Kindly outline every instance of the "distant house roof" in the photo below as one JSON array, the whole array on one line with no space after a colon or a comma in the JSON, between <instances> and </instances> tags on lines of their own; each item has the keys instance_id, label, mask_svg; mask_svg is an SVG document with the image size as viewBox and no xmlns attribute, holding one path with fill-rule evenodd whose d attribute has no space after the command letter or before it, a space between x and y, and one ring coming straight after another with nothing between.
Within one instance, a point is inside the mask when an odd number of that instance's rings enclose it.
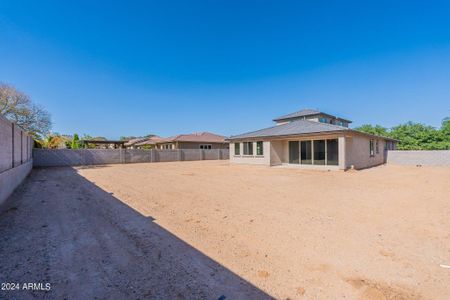
<instances>
[{"instance_id":1,"label":"distant house roof","mask_svg":"<svg viewBox=\"0 0 450 300\"><path fill-rule=\"evenodd\" d=\"M312 109L302 109L302 110L292 113L275 118L273 121L281 121L290 119L294 118L310 116L317 115L325 115L334 118L351 123L352 121L338 117Z\"/></svg>"},{"instance_id":2,"label":"distant house roof","mask_svg":"<svg viewBox=\"0 0 450 300\"><path fill-rule=\"evenodd\" d=\"M375 137L382 138L390 140L396 140L391 138L373 135L350 129L351 128L331 124L314 121L300 119L295 121L255 131L233 136L227 139L230 140L234 140L245 139L258 138L281 137L294 136L299 135L312 134L316 134L339 132L349 132Z\"/></svg>"},{"instance_id":3,"label":"distant house roof","mask_svg":"<svg viewBox=\"0 0 450 300\"><path fill-rule=\"evenodd\" d=\"M128 141L123 145L127 146L132 146L140 142L144 141L148 139L147 137L141 137L143 138L138 138L132 139Z\"/></svg>"},{"instance_id":4,"label":"distant house roof","mask_svg":"<svg viewBox=\"0 0 450 300\"><path fill-rule=\"evenodd\" d=\"M164 141L164 139L158 136L153 136L151 137L146 139L135 144L137 146L150 145L154 145L162 141Z\"/></svg>"},{"instance_id":5,"label":"distant house roof","mask_svg":"<svg viewBox=\"0 0 450 300\"><path fill-rule=\"evenodd\" d=\"M113 144L122 145L126 143L128 141L116 140L108 140L100 139L102 140L97 140L91 139L93 140L81 140L79 141L83 143L100 144Z\"/></svg>"},{"instance_id":6,"label":"distant house roof","mask_svg":"<svg viewBox=\"0 0 450 300\"><path fill-rule=\"evenodd\" d=\"M163 139L164 140L159 143L181 142L195 142L216 143L227 143L224 136L218 135L208 132L197 132L199 133L186 134L182 134L170 137Z\"/></svg>"}]
</instances>

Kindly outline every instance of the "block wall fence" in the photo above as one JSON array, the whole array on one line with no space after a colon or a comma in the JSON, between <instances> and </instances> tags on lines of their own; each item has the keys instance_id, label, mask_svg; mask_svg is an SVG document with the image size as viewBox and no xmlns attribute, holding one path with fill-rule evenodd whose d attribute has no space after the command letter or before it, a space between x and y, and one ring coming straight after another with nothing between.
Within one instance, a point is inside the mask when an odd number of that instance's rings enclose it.
<instances>
[{"instance_id":1,"label":"block wall fence","mask_svg":"<svg viewBox=\"0 0 450 300\"><path fill-rule=\"evenodd\" d=\"M79 149L75 150L67 149L34 149L33 159L35 167L48 167L71 166L91 165L114 164L137 163L152 163L159 162L182 161L207 160L223 160L229 158L229 149L213 149L209 150L195 149L163 150L159 150L153 149L149 150L137 149Z\"/></svg>"},{"instance_id":2,"label":"block wall fence","mask_svg":"<svg viewBox=\"0 0 450 300\"><path fill-rule=\"evenodd\" d=\"M0 205L4 201L25 178L32 168L32 160L33 138L17 126L0 115Z\"/></svg>"}]
</instances>

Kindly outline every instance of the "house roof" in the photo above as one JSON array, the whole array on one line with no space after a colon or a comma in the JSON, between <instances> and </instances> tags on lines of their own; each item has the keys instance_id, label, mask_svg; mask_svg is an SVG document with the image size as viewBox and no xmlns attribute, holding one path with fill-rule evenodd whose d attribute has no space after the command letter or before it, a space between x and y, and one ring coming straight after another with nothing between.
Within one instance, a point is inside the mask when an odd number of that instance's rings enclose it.
<instances>
[{"instance_id":1,"label":"house roof","mask_svg":"<svg viewBox=\"0 0 450 300\"><path fill-rule=\"evenodd\" d=\"M349 128L341 126L330 124L307 120L297 120L291 122L280 125L277 125L267 128L230 137L229 139L239 139L248 138L263 137L284 136L305 134L314 133L326 132L341 131L349 130Z\"/></svg>"},{"instance_id":2,"label":"house roof","mask_svg":"<svg viewBox=\"0 0 450 300\"><path fill-rule=\"evenodd\" d=\"M308 116L319 115L325 115L334 118L351 123L351 121L349 120L334 116L317 110L311 109L302 109L302 110L292 113L275 118L273 121L280 121L295 118Z\"/></svg>"},{"instance_id":3,"label":"house roof","mask_svg":"<svg viewBox=\"0 0 450 300\"><path fill-rule=\"evenodd\" d=\"M317 134L337 132L351 132L364 135L382 138L392 140L396 140L390 138L378 136L373 135L350 129L346 127L325 123L301 119L287 123L255 131L233 136L230 137L229 140L234 140L256 138L260 138L302 135L307 134L312 134L317 133Z\"/></svg>"},{"instance_id":4,"label":"house roof","mask_svg":"<svg viewBox=\"0 0 450 300\"><path fill-rule=\"evenodd\" d=\"M159 143L180 142L195 142L216 143L226 143L225 138L224 136L218 135L208 132L197 132L199 133L186 134L182 134L170 137L164 139Z\"/></svg>"},{"instance_id":5,"label":"house roof","mask_svg":"<svg viewBox=\"0 0 450 300\"><path fill-rule=\"evenodd\" d=\"M128 141L123 145L127 146L131 146L146 140L149 138L143 137L140 138L138 138L132 139Z\"/></svg>"},{"instance_id":6,"label":"house roof","mask_svg":"<svg viewBox=\"0 0 450 300\"><path fill-rule=\"evenodd\" d=\"M158 143L159 142L163 141L164 139L158 136L153 136L149 138L147 138L143 141L141 141L135 144L137 146L150 145L154 145Z\"/></svg>"}]
</instances>

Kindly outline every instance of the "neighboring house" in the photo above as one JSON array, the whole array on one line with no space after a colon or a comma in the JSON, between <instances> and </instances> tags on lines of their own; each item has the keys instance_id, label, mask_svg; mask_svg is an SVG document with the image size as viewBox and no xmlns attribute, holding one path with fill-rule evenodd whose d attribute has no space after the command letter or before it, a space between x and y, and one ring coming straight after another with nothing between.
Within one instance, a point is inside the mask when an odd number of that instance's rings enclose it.
<instances>
[{"instance_id":1,"label":"neighboring house","mask_svg":"<svg viewBox=\"0 0 450 300\"><path fill-rule=\"evenodd\" d=\"M145 141L149 139L148 137L143 137L139 138L131 139L124 144L125 147L131 149L136 149L138 148L137 145L138 144Z\"/></svg>"},{"instance_id":2,"label":"neighboring house","mask_svg":"<svg viewBox=\"0 0 450 300\"><path fill-rule=\"evenodd\" d=\"M163 139L155 144L158 149L228 149L230 144L226 141L224 136L218 135L212 133L206 132L198 132L200 133L183 134Z\"/></svg>"},{"instance_id":3,"label":"neighboring house","mask_svg":"<svg viewBox=\"0 0 450 300\"><path fill-rule=\"evenodd\" d=\"M147 138L144 140L134 144L135 147L139 149L145 149L143 148L149 149L156 148L157 143L164 141L164 138L162 138L158 136L153 136L149 138Z\"/></svg>"},{"instance_id":4,"label":"neighboring house","mask_svg":"<svg viewBox=\"0 0 450 300\"><path fill-rule=\"evenodd\" d=\"M315 110L305 109L300 111L273 119L278 124L272 127L230 137L230 161L236 163L260 164L273 166L278 165L290 165L308 168L339 169L345 170L350 168L361 169L381 164L386 161L386 150L396 148L397 140L385 137L368 134L347 128L351 121Z\"/></svg>"}]
</instances>

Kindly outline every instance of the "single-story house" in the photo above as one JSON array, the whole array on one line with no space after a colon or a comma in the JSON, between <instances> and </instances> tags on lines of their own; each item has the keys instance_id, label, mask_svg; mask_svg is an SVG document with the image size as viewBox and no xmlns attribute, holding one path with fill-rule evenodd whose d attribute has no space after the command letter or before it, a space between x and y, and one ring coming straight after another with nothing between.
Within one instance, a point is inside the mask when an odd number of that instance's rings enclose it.
<instances>
[{"instance_id":1,"label":"single-story house","mask_svg":"<svg viewBox=\"0 0 450 300\"><path fill-rule=\"evenodd\" d=\"M229 143L223 136L208 132L200 132L198 133L186 134L182 134L167 138L165 138L155 144L158 149L229 149Z\"/></svg>"},{"instance_id":2,"label":"single-story house","mask_svg":"<svg viewBox=\"0 0 450 300\"><path fill-rule=\"evenodd\" d=\"M157 143L164 141L164 138L160 137L155 135L156 136L152 136L136 143L135 146L137 149L148 148L153 149L151 148L156 148Z\"/></svg>"},{"instance_id":3,"label":"single-story house","mask_svg":"<svg viewBox=\"0 0 450 300\"><path fill-rule=\"evenodd\" d=\"M141 137L139 138L135 138L127 141L124 145L127 148L131 149L135 149L139 148L138 145L140 143L148 140L150 138L146 137Z\"/></svg>"},{"instance_id":4,"label":"single-story house","mask_svg":"<svg viewBox=\"0 0 450 300\"><path fill-rule=\"evenodd\" d=\"M351 121L312 109L306 109L279 117L275 119L276 125L268 128L233 136L228 139L230 143L230 162L235 163L262 164L272 166L280 165L304 167L304 168L337 169L345 170L351 168L360 169L378 165L386 162L387 150L394 150L398 141L387 137L373 135L353 130L348 127Z\"/></svg>"}]
</instances>

